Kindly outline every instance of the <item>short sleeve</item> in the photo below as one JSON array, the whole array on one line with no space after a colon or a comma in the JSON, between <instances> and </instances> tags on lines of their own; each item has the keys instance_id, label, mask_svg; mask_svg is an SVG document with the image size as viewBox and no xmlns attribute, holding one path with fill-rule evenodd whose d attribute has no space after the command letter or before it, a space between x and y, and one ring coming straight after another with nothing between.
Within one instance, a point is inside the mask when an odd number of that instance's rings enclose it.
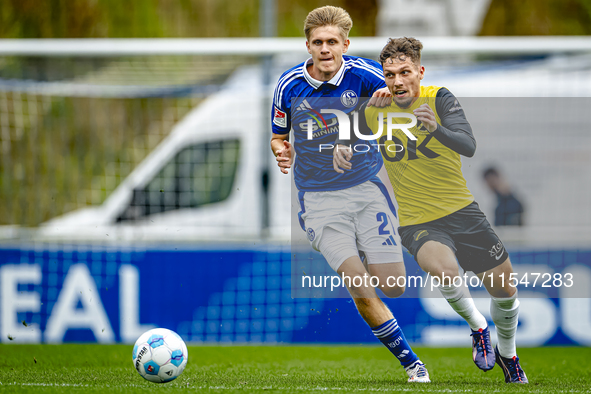
<instances>
[{"instance_id":1,"label":"short sleeve","mask_svg":"<svg viewBox=\"0 0 591 394\"><path fill-rule=\"evenodd\" d=\"M362 96L368 97L372 96L374 92L386 86L381 65L377 62L369 59L359 59L360 62L360 66L364 72L364 88L365 92L362 92Z\"/></svg>"},{"instance_id":2,"label":"short sleeve","mask_svg":"<svg viewBox=\"0 0 591 394\"><path fill-rule=\"evenodd\" d=\"M286 84L283 75L279 80L274 93L271 118L272 120L272 130L274 134L289 134L291 127L291 117L290 115L291 99L289 95L289 84Z\"/></svg>"}]
</instances>

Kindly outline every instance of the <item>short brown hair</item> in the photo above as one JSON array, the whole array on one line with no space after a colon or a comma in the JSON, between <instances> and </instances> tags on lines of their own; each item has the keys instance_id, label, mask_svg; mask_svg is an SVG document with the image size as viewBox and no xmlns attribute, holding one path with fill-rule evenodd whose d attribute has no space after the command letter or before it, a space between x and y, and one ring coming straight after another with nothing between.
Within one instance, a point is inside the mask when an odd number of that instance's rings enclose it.
<instances>
[{"instance_id":1,"label":"short brown hair","mask_svg":"<svg viewBox=\"0 0 591 394\"><path fill-rule=\"evenodd\" d=\"M304 32L307 40L309 40L311 32L316 28L330 25L338 27L344 41L346 40L353 25L352 19L351 18L347 11L339 7L331 6L323 6L325 7L316 8L307 15L304 25Z\"/></svg>"},{"instance_id":2,"label":"short brown hair","mask_svg":"<svg viewBox=\"0 0 591 394\"><path fill-rule=\"evenodd\" d=\"M379 59L382 66L386 60L390 58L398 58L403 62L405 57L409 57L414 64L420 65L421 61L421 51L423 47L422 43L417 39L410 37L403 37L399 38L390 38L388 42L381 52Z\"/></svg>"}]
</instances>

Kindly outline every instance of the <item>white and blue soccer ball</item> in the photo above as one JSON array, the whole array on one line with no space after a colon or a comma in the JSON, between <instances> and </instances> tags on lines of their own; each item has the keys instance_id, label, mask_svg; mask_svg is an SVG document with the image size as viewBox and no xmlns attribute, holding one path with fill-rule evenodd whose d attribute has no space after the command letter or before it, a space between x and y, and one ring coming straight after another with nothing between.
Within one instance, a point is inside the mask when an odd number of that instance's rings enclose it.
<instances>
[{"instance_id":1,"label":"white and blue soccer ball","mask_svg":"<svg viewBox=\"0 0 591 394\"><path fill-rule=\"evenodd\" d=\"M163 383L171 381L177 378L183 371L187 363L188 358L188 354L186 345L179 335L170 330L162 328L157 328L148 331L141 335L136 342L133 349L133 365L142 377L152 382L159 383Z\"/></svg>"}]
</instances>

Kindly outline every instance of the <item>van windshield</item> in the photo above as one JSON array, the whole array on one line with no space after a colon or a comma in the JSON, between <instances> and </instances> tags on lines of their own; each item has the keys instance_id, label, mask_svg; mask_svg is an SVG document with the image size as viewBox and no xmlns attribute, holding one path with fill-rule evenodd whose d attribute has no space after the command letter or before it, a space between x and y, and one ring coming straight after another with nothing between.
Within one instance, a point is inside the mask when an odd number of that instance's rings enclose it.
<instances>
[{"instance_id":1,"label":"van windshield","mask_svg":"<svg viewBox=\"0 0 591 394\"><path fill-rule=\"evenodd\" d=\"M134 189L131 203L118 218L116 222L138 220L154 214L187 208L194 208L223 201L229 197L235 180L240 151L240 142L237 138L201 143L186 147L164 166L158 174L143 188Z\"/></svg>"}]
</instances>

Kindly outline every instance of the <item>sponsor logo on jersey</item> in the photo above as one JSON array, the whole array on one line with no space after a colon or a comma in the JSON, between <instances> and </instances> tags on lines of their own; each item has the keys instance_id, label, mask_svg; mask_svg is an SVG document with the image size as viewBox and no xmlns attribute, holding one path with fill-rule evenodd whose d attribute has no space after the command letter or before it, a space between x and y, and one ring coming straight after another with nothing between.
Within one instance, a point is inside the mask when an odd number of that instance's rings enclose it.
<instances>
[{"instance_id":1,"label":"sponsor logo on jersey","mask_svg":"<svg viewBox=\"0 0 591 394\"><path fill-rule=\"evenodd\" d=\"M311 118L306 121L299 124L300 129L308 132L308 134L312 133L312 138L317 138L327 134L335 133L339 131L337 118L331 119L327 122L320 112L314 110L307 100L305 99L296 107L296 111L305 111L305 114ZM311 131L309 129L311 125Z\"/></svg>"},{"instance_id":2,"label":"sponsor logo on jersey","mask_svg":"<svg viewBox=\"0 0 591 394\"><path fill-rule=\"evenodd\" d=\"M287 127L287 120L286 113L280 110L276 107L274 107L274 114L273 123L278 126L283 128Z\"/></svg>"},{"instance_id":3,"label":"sponsor logo on jersey","mask_svg":"<svg viewBox=\"0 0 591 394\"><path fill-rule=\"evenodd\" d=\"M342 93L341 98L341 102L345 107L349 108L353 107L357 104L358 100L358 97L355 91L351 90L347 90Z\"/></svg>"},{"instance_id":4,"label":"sponsor logo on jersey","mask_svg":"<svg viewBox=\"0 0 591 394\"><path fill-rule=\"evenodd\" d=\"M311 123L312 126L313 138L317 138L329 134L338 133L339 130L337 118L332 118L327 121L321 115L317 115L310 113L311 118L317 123ZM307 131L308 127L308 121L302 122L299 125L300 128Z\"/></svg>"},{"instance_id":5,"label":"sponsor logo on jersey","mask_svg":"<svg viewBox=\"0 0 591 394\"><path fill-rule=\"evenodd\" d=\"M314 241L315 237L315 233L313 229L312 228L308 228L306 231L307 236L310 242Z\"/></svg>"},{"instance_id":6,"label":"sponsor logo on jersey","mask_svg":"<svg viewBox=\"0 0 591 394\"><path fill-rule=\"evenodd\" d=\"M501 241L500 240L497 244L493 245L491 249L489 251L490 257L494 257L496 259L494 260L499 260L503 255L505 249Z\"/></svg>"},{"instance_id":7,"label":"sponsor logo on jersey","mask_svg":"<svg viewBox=\"0 0 591 394\"><path fill-rule=\"evenodd\" d=\"M416 232L415 233L413 236L415 240L416 241L417 241L421 238L430 234L428 232L427 230L420 230Z\"/></svg>"}]
</instances>

